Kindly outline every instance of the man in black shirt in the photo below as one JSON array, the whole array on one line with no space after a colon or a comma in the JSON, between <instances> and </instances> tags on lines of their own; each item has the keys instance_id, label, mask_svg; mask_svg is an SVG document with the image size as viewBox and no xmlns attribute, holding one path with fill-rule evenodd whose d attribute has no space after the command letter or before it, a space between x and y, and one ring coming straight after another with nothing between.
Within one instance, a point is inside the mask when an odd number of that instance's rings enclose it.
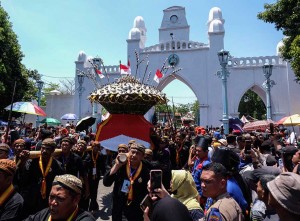
<instances>
[{"instance_id":1,"label":"man in black shirt","mask_svg":"<svg viewBox=\"0 0 300 221\"><path fill-rule=\"evenodd\" d=\"M117 158L114 165L111 170L106 173L103 179L104 186L111 186L114 182L113 196L112 221L121 221L123 212L128 221L143 221L143 212L140 208L140 204L143 199L148 192L147 189L147 183L149 179L149 170L142 161L144 157L145 151L145 147L142 145L137 143L132 145L127 157L128 160L122 163L119 159L120 154L118 154Z\"/></svg>"},{"instance_id":2,"label":"man in black shirt","mask_svg":"<svg viewBox=\"0 0 300 221\"><path fill-rule=\"evenodd\" d=\"M23 199L21 195L15 191L15 190L12 184L13 177L16 170L16 165L14 161L6 159L1 159L0 162L0 220L11 221L17 221L21 220L21 212L23 205Z\"/></svg>"},{"instance_id":3,"label":"man in black shirt","mask_svg":"<svg viewBox=\"0 0 300 221\"><path fill-rule=\"evenodd\" d=\"M30 214L33 214L42 209L46 208L48 205L48 197L51 190L51 186L55 176L63 174L64 172L60 162L55 159L52 155L56 147L55 141L51 138L47 138L42 142L41 151L41 155L39 158L33 159L29 162L29 165L26 165L28 170L27 177L26 179L30 180L28 196L26 206L29 202L28 208L30 208Z\"/></svg>"},{"instance_id":4,"label":"man in black shirt","mask_svg":"<svg viewBox=\"0 0 300 221\"><path fill-rule=\"evenodd\" d=\"M48 202L49 207L40 211L34 215L27 218L26 221L39 221L60 220L83 221L95 221L95 219L90 213L86 212L79 208L78 209L78 204L80 200L81 196L82 184L81 180L74 176L69 174L64 174L66 175L56 176L53 182Z\"/></svg>"},{"instance_id":5,"label":"man in black shirt","mask_svg":"<svg viewBox=\"0 0 300 221\"><path fill-rule=\"evenodd\" d=\"M66 174L71 174L77 177L82 179L84 183L83 185L83 189L82 193L84 198L88 198L90 194L89 189L87 173L86 169L84 167L82 158L78 155L72 152L71 151L72 148L74 144L74 142L71 138L67 137L63 139L61 143L62 153L60 157L57 160L62 163L62 166Z\"/></svg>"},{"instance_id":6,"label":"man in black shirt","mask_svg":"<svg viewBox=\"0 0 300 221\"><path fill-rule=\"evenodd\" d=\"M77 146L76 151L77 149L77 154L81 157L83 164L84 169L86 173L86 176L82 177L80 177L85 187L88 187L88 194L90 189L90 187L89 182L87 178L88 173L89 173L91 161L92 161L91 158L90 154L86 151L87 149L87 142L83 140L79 140L77 143ZM79 204L82 209L87 210L88 210L89 202L89 194L88 195L83 195L81 200ZM85 194L87 193L86 191Z\"/></svg>"}]
</instances>

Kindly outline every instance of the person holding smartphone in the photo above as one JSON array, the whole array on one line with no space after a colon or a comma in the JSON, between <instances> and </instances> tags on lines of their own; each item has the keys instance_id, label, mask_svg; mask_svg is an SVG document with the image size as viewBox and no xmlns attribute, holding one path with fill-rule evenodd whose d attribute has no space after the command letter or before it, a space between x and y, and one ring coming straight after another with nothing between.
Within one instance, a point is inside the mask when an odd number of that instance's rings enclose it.
<instances>
[{"instance_id":1,"label":"person holding smartphone","mask_svg":"<svg viewBox=\"0 0 300 221\"><path fill-rule=\"evenodd\" d=\"M128 221L143 221L143 212L140 208L140 204L147 193L147 183L149 180L149 170L143 162L144 157L145 153L145 148L142 144L134 143L131 147L127 155L127 161L120 161L120 153L119 153L111 170L106 173L103 179L104 186L109 187L114 183L113 194L112 217L112 221L122 221L122 213L126 217Z\"/></svg>"}]
</instances>

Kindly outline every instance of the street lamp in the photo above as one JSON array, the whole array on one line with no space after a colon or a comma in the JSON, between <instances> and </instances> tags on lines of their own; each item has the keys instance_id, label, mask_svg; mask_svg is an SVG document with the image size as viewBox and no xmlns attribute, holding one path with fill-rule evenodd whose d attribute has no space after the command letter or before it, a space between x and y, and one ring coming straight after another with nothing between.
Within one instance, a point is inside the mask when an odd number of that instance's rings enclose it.
<instances>
[{"instance_id":1,"label":"street lamp","mask_svg":"<svg viewBox=\"0 0 300 221\"><path fill-rule=\"evenodd\" d=\"M262 86L266 91L267 109L267 120L271 120L271 94L270 96L271 87L274 87L272 86L276 84L275 83L272 79L271 81L270 78L272 74L273 65L271 64L264 64L262 68L263 68L263 72L266 79L264 82Z\"/></svg>"},{"instance_id":2,"label":"street lamp","mask_svg":"<svg viewBox=\"0 0 300 221\"><path fill-rule=\"evenodd\" d=\"M79 99L79 119L81 119L81 100L82 94L84 90L83 85L82 87L84 80L84 74L82 72L78 72L80 73L77 73L77 77L79 85L78 89Z\"/></svg>"},{"instance_id":3,"label":"street lamp","mask_svg":"<svg viewBox=\"0 0 300 221\"><path fill-rule=\"evenodd\" d=\"M222 49L218 54L219 61L222 68L220 72L219 70L217 73L217 76L222 79L222 93L223 109L223 113L222 118L224 130L225 134L229 134L229 126L228 107L227 88L227 77L229 76L230 72L229 73L226 67L228 63L229 53L229 52Z\"/></svg>"},{"instance_id":4,"label":"street lamp","mask_svg":"<svg viewBox=\"0 0 300 221\"><path fill-rule=\"evenodd\" d=\"M42 90L44 83L42 80L39 80L35 83L37 83L38 91L38 106L40 106L41 100ZM37 115L36 122L36 128L38 128L40 120L39 117L39 115Z\"/></svg>"}]
</instances>

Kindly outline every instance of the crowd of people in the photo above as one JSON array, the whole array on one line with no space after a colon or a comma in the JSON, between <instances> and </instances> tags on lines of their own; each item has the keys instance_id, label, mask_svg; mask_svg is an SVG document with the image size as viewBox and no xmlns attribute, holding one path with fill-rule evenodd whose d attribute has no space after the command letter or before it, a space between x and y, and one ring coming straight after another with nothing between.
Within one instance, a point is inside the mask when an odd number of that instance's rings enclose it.
<instances>
[{"instance_id":1,"label":"crowd of people","mask_svg":"<svg viewBox=\"0 0 300 221\"><path fill-rule=\"evenodd\" d=\"M0 147L0 220L95 220L94 214L100 209L97 202L98 184L102 178L104 186L113 186L112 195L112 220L145 221L218 220L249 220L253 221L266 220L296 221L300 219L300 138L290 139L284 129L259 132L244 133L232 130L225 136L223 128L205 128L189 126L179 128L155 126L150 133L152 147L148 148L134 140L118 145L117 152L106 150L95 138L95 134L87 131L76 133L73 124L63 126L55 127L44 125L37 130L28 125L24 128L10 128L8 139L3 138ZM161 185L153 190L150 173L154 170L162 171ZM147 199L146 206L141 205Z\"/></svg>"}]
</instances>

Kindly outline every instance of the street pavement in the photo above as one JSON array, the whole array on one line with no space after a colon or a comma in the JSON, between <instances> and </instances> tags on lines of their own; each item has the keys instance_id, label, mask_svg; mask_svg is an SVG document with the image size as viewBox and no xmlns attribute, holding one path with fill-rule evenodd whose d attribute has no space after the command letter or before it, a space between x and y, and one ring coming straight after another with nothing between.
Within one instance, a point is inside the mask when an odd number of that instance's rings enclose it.
<instances>
[{"instance_id":1,"label":"street pavement","mask_svg":"<svg viewBox=\"0 0 300 221\"><path fill-rule=\"evenodd\" d=\"M99 211L97 211L94 215L97 219L97 221L104 220L112 221L111 215L112 199L112 193L113 185L110 187L106 187L103 185L103 181L102 178L99 182L98 190L98 194L97 199L99 207Z\"/></svg>"}]
</instances>

